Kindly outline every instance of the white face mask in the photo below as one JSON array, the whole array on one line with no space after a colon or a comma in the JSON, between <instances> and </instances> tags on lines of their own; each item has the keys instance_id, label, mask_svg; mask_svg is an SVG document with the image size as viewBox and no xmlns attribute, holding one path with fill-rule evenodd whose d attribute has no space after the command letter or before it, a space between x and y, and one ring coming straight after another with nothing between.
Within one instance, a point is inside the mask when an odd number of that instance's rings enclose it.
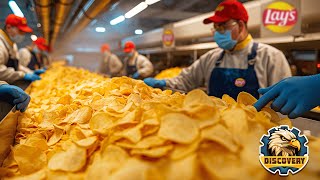
<instances>
[{"instance_id":1,"label":"white face mask","mask_svg":"<svg viewBox=\"0 0 320 180\"><path fill-rule=\"evenodd\" d=\"M25 37L25 35L22 35L18 34L13 37L9 37L16 43L20 43L24 41Z\"/></svg>"},{"instance_id":2,"label":"white face mask","mask_svg":"<svg viewBox=\"0 0 320 180\"><path fill-rule=\"evenodd\" d=\"M10 36L11 40L12 40L16 43L20 43L24 41L25 37L24 33L22 36L19 32L19 29L15 27L14 29L15 33L15 36Z\"/></svg>"}]
</instances>

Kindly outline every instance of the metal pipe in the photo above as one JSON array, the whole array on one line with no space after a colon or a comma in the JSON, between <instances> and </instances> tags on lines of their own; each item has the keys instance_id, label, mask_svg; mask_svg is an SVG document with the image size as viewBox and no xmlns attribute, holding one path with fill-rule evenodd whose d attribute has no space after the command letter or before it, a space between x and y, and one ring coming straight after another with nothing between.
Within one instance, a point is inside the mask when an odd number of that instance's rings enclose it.
<instances>
[{"instance_id":1,"label":"metal pipe","mask_svg":"<svg viewBox=\"0 0 320 180\"><path fill-rule=\"evenodd\" d=\"M59 34L61 28L65 22L66 18L70 11L73 4L74 0L60 0L56 5L56 12L54 26L50 42L51 46L53 46Z\"/></svg>"},{"instance_id":2,"label":"metal pipe","mask_svg":"<svg viewBox=\"0 0 320 180\"><path fill-rule=\"evenodd\" d=\"M50 38L50 8L52 4L51 5L51 0L35 0L36 10L38 14L38 18L39 16L41 19L41 23L42 25L44 38L49 42Z\"/></svg>"}]
</instances>

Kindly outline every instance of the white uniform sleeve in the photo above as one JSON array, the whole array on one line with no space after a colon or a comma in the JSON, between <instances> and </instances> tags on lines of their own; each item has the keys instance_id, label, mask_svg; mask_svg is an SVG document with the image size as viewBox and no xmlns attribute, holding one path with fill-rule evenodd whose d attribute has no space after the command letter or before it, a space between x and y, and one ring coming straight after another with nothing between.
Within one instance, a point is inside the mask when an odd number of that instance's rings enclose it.
<instances>
[{"instance_id":1,"label":"white uniform sleeve","mask_svg":"<svg viewBox=\"0 0 320 180\"><path fill-rule=\"evenodd\" d=\"M116 55L112 54L110 59L109 66L110 72L112 76L119 76L121 71L123 67L123 65L119 58Z\"/></svg>"},{"instance_id":2,"label":"white uniform sleeve","mask_svg":"<svg viewBox=\"0 0 320 180\"><path fill-rule=\"evenodd\" d=\"M33 73L33 71L27 67L24 66L20 64L20 61L19 63L19 71L21 71L25 73Z\"/></svg>"},{"instance_id":3,"label":"white uniform sleeve","mask_svg":"<svg viewBox=\"0 0 320 180\"><path fill-rule=\"evenodd\" d=\"M99 64L99 66L97 72L102 74L106 74L107 72L107 67L108 69L107 64L107 62L106 62L108 57L106 57L105 54Z\"/></svg>"},{"instance_id":4,"label":"white uniform sleeve","mask_svg":"<svg viewBox=\"0 0 320 180\"><path fill-rule=\"evenodd\" d=\"M19 62L21 65L26 67L30 63L32 55L31 57L31 55L30 51L26 48L21 48L19 51Z\"/></svg>"},{"instance_id":5,"label":"white uniform sleeve","mask_svg":"<svg viewBox=\"0 0 320 180\"><path fill-rule=\"evenodd\" d=\"M290 67L287 60L284 55L281 51L275 51L277 52L273 52L269 57L269 63L267 67L268 68L267 73L268 71L267 77L268 75L268 86L271 86L275 84L283 79L287 78L292 76L291 72Z\"/></svg>"},{"instance_id":6,"label":"white uniform sleeve","mask_svg":"<svg viewBox=\"0 0 320 180\"><path fill-rule=\"evenodd\" d=\"M7 84L5 81L0 81L0 85Z\"/></svg>"},{"instance_id":7,"label":"white uniform sleeve","mask_svg":"<svg viewBox=\"0 0 320 180\"><path fill-rule=\"evenodd\" d=\"M4 56L3 52L0 51L0 79L1 81L5 81L9 83L13 83L15 81L23 78L25 74L24 72L20 71L15 71L14 68L8 67L5 65L4 64Z\"/></svg>"},{"instance_id":8,"label":"white uniform sleeve","mask_svg":"<svg viewBox=\"0 0 320 180\"><path fill-rule=\"evenodd\" d=\"M204 83L204 78L205 80L204 73L205 71L202 66L203 66L203 59L202 61L201 58L199 60L195 61L192 65L187 68L183 69L179 76L169 79L166 80L166 86L168 87L177 89L188 92L203 85Z\"/></svg>"},{"instance_id":9,"label":"white uniform sleeve","mask_svg":"<svg viewBox=\"0 0 320 180\"><path fill-rule=\"evenodd\" d=\"M144 56L140 55L138 57L137 64L138 72L140 75L140 76L144 78L144 77L148 77L148 76L152 75L153 71L153 64L150 62L151 61Z\"/></svg>"}]
</instances>

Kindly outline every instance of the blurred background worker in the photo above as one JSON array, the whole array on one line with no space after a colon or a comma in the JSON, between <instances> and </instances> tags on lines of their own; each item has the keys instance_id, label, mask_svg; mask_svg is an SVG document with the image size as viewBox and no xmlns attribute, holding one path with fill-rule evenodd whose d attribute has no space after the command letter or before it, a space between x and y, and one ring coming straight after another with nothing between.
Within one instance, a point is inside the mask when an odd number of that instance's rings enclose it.
<instances>
[{"instance_id":1,"label":"blurred background worker","mask_svg":"<svg viewBox=\"0 0 320 180\"><path fill-rule=\"evenodd\" d=\"M204 24L214 23L213 29L214 31L214 39L220 48L212 50L202 56L188 68L184 69L178 77L165 80L156 80L151 78L145 79L145 83L153 87L163 87L167 86L171 88L179 89L187 92L203 85L204 82L207 87L209 95L221 98L223 94L227 94L234 98L242 91L248 92L257 98L259 97L258 89L272 85L285 78L291 76L291 72L287 61L284 55L280 50L265 44L254 42L251 35L248 32L247 24L248 20L248 13L244 6L239 1L224 1L215 9L215 15L204 20Z\"/></svg>"},{"instance_id":2,"label":"blurred background worker","mask_svg":"<svg viewBox=\"0 0 320 180\"><path fill-rule=\"evenodd\" d=\"M98 73L109 75L111 77L121 76L121 71L123 67L123 65L120 59L114 54L110 51L110 46L107 44L103 44L100 49L102 54L103 54L103 57L98 68Z\"/></svg>"},{"instance_id":3,"label":"blurred background worker","mask_svg":"<svg viewBox=\"0 0 320 180\"><path fill-rule=\"evenodd\" d=\"M280 112L285 115L289 115L289 118L295 118L300 116L314 108L320 105L320 74L317 75L301 77L294 77L288 78L272 86L265 88L259 89L259 93L263 95L254 105L258 111L259 111L271 101L273 101L271 105L272 109Z\"/></svg>"},{"instance_id":4,"label":"blurred background worker","mask_svg":"<svg viewBox=\"0 0 320 180\"><path fill-rule=\"evenodd\" d=\"M131 77L135 79L144 78L151 76L154 70L153 67L153 65L148 58L140 54L136 51L135 45L133 42L129 41L125 43L124 48L124 52L126 53L126 57L124 61L124 75Z\"/></svg>"},{"instance_id":5,"label":"blurred background worker","mask_svg":"<svg viewBox=\"0 0 320 180\"><path fill-rule=\"evenodd\" d=\"M31 28L27 26L27 19L11 14L6 18L4 30L0 30L0 80L5 81L9 83L22 79L30 81L40 80L39 76L35 74L30 70L19 64L18 57L18 49L16 43L21 43L24 39L25 33L32 32Z\"/></svg>"},{"instance_id":6,"label":"blurred background worker","mask_svg":"<svg viewBox=\"0 0 320 180\"><path fill-rule=\"evenodd\" d=\"M18 110L22 112L25 112L30 101L30 96L24 92L21 88L17 87L18 86L9 85L5 82L4 81L0 81L0 99L1 101L5 101L16 107L16 110Z\"/></svg>"},{"instance_id":7,"label":"blurred background worker","mask_svg":"<svg viewBox=\"0 0 320 180\"><path fill-rule=\"evenodd\" d=\"M41 74L45 72L45 69L43 69L43 63L41 60L41 51L46 51L48 48L46 41L43 37L39 37L34 41L30 45L20 49L19 52L19 63L23 66L27 67L32 70L37 74Z\"/></svg>"}]
</instances>

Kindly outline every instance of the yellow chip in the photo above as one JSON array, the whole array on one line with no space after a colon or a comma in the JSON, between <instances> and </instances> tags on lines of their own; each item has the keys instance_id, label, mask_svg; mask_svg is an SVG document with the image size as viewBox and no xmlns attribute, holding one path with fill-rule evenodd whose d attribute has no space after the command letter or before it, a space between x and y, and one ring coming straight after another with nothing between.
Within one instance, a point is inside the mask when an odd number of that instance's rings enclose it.
<instances>
[{"instance_id":1,"label":"yellow chip","mask_svg":"<svg viewBox=\"0 0 320 180\"><path fill-rule=\"evenodd\" d=\"M63 124L63 122L70 123L76 123L83 124L88 122L92 116L93 111L92 111L91 107L84 107L82 108L77 110L72 113L65 118L62 122Z\"/></svg>"},{"instance_id":2,"label":"yellow chip","mask_svg":"<svg viewBox=\"0 0 320 180\"><path fill-rule=\"evenodd\" d=\"M276 124L281 125L288 125L291 129L293 125L292 126L292 121L288 118L285 118L281 119L282 120L276 122Z\"/></svg>"},{"instance_id":3,"label":"yellow chip","mask_svg":"<svg viewBox=\"0 0 320 180\"><path fill-rule=\"evenodd\" d=\"M277 122L281 120L277 113L275 111L268 107L265 107L260 111L264 112L268 112L266 113L270 114L271 118L272 123L273 122Z\"/></svg>"},{"instance_id":4,"label":"yellow chip","mask_svg":"<svg viewBox=\"0 0 320 180\"><path fill-rule=\"evenodd\" d=\"M197 151L198 148L200 144L201 140L201 138L197 138L192 144L183 144L175 145L174 149L170 155L170 158L173 160L178 160L190 155Z\"/></svg>"},{"instance_id":5,"label":"yellow chip","mask_svg":"<svg viewBox=\"0 0 320 180\"><path fill-rule=\"evenodd\" d=\"M73 142L76 144L80 147L86 148L87 149L92 147L97 142L98 138L95 136L91 137L88 137L88 138Z\"/></svg>"},{"instance_id":6,"label":"yellow chip","mask_svg":"<svg viewBox=\"0 0 320 180\"><path fill-rule=\"evenodd\" d=\"M52 135L47 143L48 146L51 146L55 144L60 141L60 140L62 137L64 133L64 128L54 125L54 134Z\"/></svg>"},{"instance_id":7,"label":"yellow chip","mask_svg":"<svg viewBox=\"0 0 320 180\"><path fill-rule=\"evenodd\" d=\"M227 104L232 105L236 104L237 103L233 98L226 94L225 93L222 97L222 100L226 102Z\"/></svg>"},{"instance_id":8,"label":"yellow chip","mask_svg":"<svg viewBox=\"0 0 320 180\"><path fill-rule=\"evenodd\" d=\"M146 149L133 149L131 152L132 155L141 155L152 158L159 158L168 154L169 154L169 152L173 149L173 145L166 145L168 146L154 147L156 148Z\"/></svg>"},{"instance_id":9,"label":"yellow chip","mask_svg":"<svg viewBox=\"0 0 320 180\"><path fill-rule=\"evenodd\" d=\"M177 179L184 180L191 180L199 178L200 177L196 177L198 168L197 169L198 164L197 157L196 153L191 155L177 161L172 161L169 165L168 170L165 174L165 179L170 180L179 180Z\"/></svg>"},{"instance_id":10,"label":"yellow chip","mask_svg":"<svg viewBox=\"0 0 320 180\"><path fill-rule=\"evenodd\" d=\"M238 146L236 142L234 141L232 133L226 128L223 126L219 124L212 127L207 128L202 130L201 134L201 138L203 139L212 141L217 143L223 146L230 151L234 153L236 153L238 149Z\"/></svg>"},{"instance_id":11,"label":"yellow chip","mask_svg":"<svg viewBox=\"0 0 320 180\"><path fill-rule=\"evenodd\" d=\"M51 170L59 170L69 172L76 172L80 170L81 170L86 163L86 149L76 146L78 145L72 144L67 151L63 151L55 154L49 161L48 164L48 168Z\"/></svg>"},{"instance_id":12,"label":"yellow chip","mask_svg":"<svg viewBox=\"0 0 320 180\"><path fill-rule=\"evenodd\" d=\"M238 94L237 101L237 102L245 105L255 105L253 104L257 102L257 99L250 94L246 92L241 92Z\"/></svg>"},{"instance_id":13,"label":"yellow chip","mask_svg":"<svg viewBox=\"0 0 320 180\"><path fill-rule=\"evenodd\" d=\"M106 135L108 134L108 130L113 127L114 123L116 120L116 118L112 116L107 113L97 113L91 118L90 123L90 128L94 133L99 134Z\"/></svg>"},{"instance_id":14,"label":"yellow chip","mask_svg":"<svg viewBox=\"0 0 320 180\"><path fill-rule=\"evenodd\" d=\"M185 98L183 103L183 107L185 108L189 108L193 106L196 106L200 104L205 104L210 106L214 106L214 105L213 101L209 98L210 97L201 90L197 89L188 93Z\"/></svg>"},{"instance_id":15,"label":"yellow chip","mask_svg":"<svg viewBox=\"0 0 320 180\"><path fill-rule=\"evenodd\" d=\"M197 122L189 117L183 114L175 113L171 113L161 117L161 125L158 133L159 137L170 140L175 142L184 144L188 144L192 142L198 137L199 133L199 128Z\"/></svg>"},{"instance_id":16,"label":"yellow chip","mask_svg":"<svg viewBox=\"0 0 320 180\"><path fill-rule=\"evenodd\" d=\"M240 108L241 106L236 105L232 107L231 107L224 111L222 113L221 119L223 124L229 129L232 134L240 134L248 131L248 125L247 116L246 112L242 109Z\"/></svg>"},{"instance_id":17,"label":"yellow chip","mask_svg":"<svg viewBox=\"0 0 320 180\"><path fill-rule=\"evenodd\" d=\"M36 147L33 147L25 145L16 145L13 149L13 154L14 158L17 163L19 167L20 172L25 175L33 173L45 167L47 162L47 157L45 153L40 149Z\"/></svg>"}]
</instances>

